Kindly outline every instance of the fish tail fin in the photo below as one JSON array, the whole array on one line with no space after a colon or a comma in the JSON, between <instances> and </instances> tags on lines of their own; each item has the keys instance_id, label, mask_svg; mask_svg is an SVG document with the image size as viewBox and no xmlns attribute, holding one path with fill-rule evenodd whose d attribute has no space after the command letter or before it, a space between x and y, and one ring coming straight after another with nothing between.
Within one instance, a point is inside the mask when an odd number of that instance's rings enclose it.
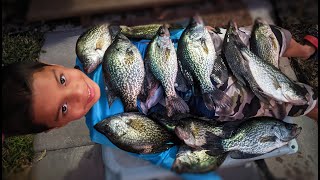
<instances>
[{"instance_id":1,"label":"fish tail fin","mask_svg":"<svg viewBox=\"0 0 320 180\"><path fill-rule=\"evenodd\" d=\"M228 115L233 111L232 108L232 101L230 97L224 92L216 88L213 92L209 93L204 93L203 95L203 99L206 107L210 110L215 110L216 113L221 116L224 115Z\"/></svg>"},{"instance_id":2,"label":"fish tail fin","mask_svg":"<svg viewBox=\"0 0 320 180\"><path fill-rule=\"evenodd\" d=\"M207 131L205 134L206 143L200 147L203 147L201 148L208 150L207 152L206 150L206 154L211 155L217 155L221 154L226 152L225 151L223 147L222 142L223 138L220 137L215 135L211 132Z\"/></svg>"},{"instance_id":3,"label":"fish tail fin","mask_svg":"<svg viewBox=\"0 0 320 180\"><path fill-rule=\"evenodd\" d=\"M147 106L145 102L140 101L140 108L143 114L147 115L148 114L148 110Z\"/></svg>"},{"instance_id":4,"label":"fish tail fin","mask_svg":"<svg viewBox=\"0 0 320 180\"><path fill-rule=\"evenodd\" d=\"M124 107L125 111L126 112L134 112L138 111L138 109L136 101L132 101L124 103L125 105L125 109Z\"/></svg>"},{"instance_id":5,"label":"fish tail fin","mask_svg":"<svg viewBox=\"0 0 320 180\"><path fill-rule=\"evenodd\" d=\"M168 117L170 117L174 115L175 113L179 113L179 114L183 113L187 113L189 112L189 108L185 101L180 97L178 96L174 97L166 97L166 104Z\"/></svg>"}]
</instances>

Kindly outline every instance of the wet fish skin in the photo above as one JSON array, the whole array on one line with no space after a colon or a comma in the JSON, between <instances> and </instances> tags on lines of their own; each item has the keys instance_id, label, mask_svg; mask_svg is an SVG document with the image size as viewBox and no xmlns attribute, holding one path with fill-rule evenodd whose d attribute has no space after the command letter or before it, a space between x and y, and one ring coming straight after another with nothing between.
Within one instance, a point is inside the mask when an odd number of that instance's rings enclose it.
<instances>
[{"instance_id":1,"label":"wet fish skin","mask_svg":"<svg viewBox=\"0 0 320 180\"><path fill-rule=\"evenodd\" d=\"M168 25L164 25L159 28L157 33L148 45L146 54L145 59L145 63L149 68L154 77L160 81L164 89L166 101L166 106L168 117L170 117L175 113L185 113L189 112L189 108L185 101L180 97L177 94L175 90L175 83L177 75L178 69L178 65L176 52L173 43L170 38L170 34L168 29Z\"/></svg>"},{"instance_id":2,"label":"wet fish skin","mask_svg":"<svg viewBox=\"0 0 320 180\"><path fill-rule=\"evenodd\" d=\"M221 54L219 55L218 55L215 61L213 70L210 77L214 81L218 84L221 85L225 83L228 79L229 77L229 73L227 67L224 62L223 58L222 58Z\"/></svg>"},{"instance_id":3,"label":"wet fish skin","mask_svg":"<svg viewBox=\"0 0 320 180\"><path fill-rule=\"evenodd\" d=\"M148 24L144 25L130 26L120 25L120 26L122 34L123 34L129 38L146 39L151 39L157 34L158 30L163 24ZM168 24L169 27L168 27L170 31L173 30L181 29L186 28L182 25L176 24Z\"/></svg>"},{"instance_id":4,"label":"wet fish skin","mask_svg":"<svg viewBox=\"0 0 320 180\"><path fill-rule=\"evenodd\" d=\"M209 33L213 42L214 45L217 58L216 58L213 66L213 70L211 74L211 79L217 83L220 84L222 84L226 82L229 76L228 70L225 64L221 54L223 43L223 41L217 33L212 30L209 30Z\"/></svg>"},{"instance_id":5,"label":"wet fish skin","mask_svg":"<svg viewBox=\"0 0 320 180\"><path fill-rule=\"evenodd\" d=\"M128 113L123 113L112 116L105 119L97 123L94 127L96 130L104 135L115 145L121 149L130 152L142 154L156 153L164 151L173 146L173 143L171 143L173 136L164 128L155 122L151 119L137 112L132 112Z\"/></svg>"},{"instance_id":6,"label":"wet fish skin","mask_svg":"<svg viewBox=\"0 0 320 180\"><path fill-rule=\"evenodd\" d=\"M140 53L136 46L125 36L123 34L119 33L113 42L110 46L106 51L103 60L103 72L105 81L107 85L107 91L109 107L118 95L124 104L125 110L126 112L131 111L137 111L137 98L141 91L143 84L145 73L144 67L144 63Z\"/></svg>"},{"instance_id":7,"label":"wet fish skin","mask_svg":"<svg viewBox=\"0 0 320 180\"><path fill-rule=\"evenodd\" d=\"M120 26L121 30L121 33L128 37L132 38L136 38L151 39L156 35L158 30L162 25L163 24L147 24L149 25L145 25L131 26L133 27L122 25Z\"/></svg>"},{"instance_id":8,"label":"wet fish skin","mask_svg":"<svg viewBox=\"0 0 320 180\"><path fill-rule=\"evenodd\" d=\"M206 133L208 132L212 133L217 136L224 138L231 136L233 134L234 130L237 125L237 123L227 122L229 123L223 123L201 117L196 117L193 116L181 119L180 119L178 123L174 126L175 133L180 139L184 141L184 143L191 147L196 148L198 148L207 143L206 140Z\"/></svg>"},{"instance_id":9,"label":"wet fish skin","mask_svg":"<svg viewBox=\"0 0 320 180\"><path fill-rule=\"evenodd\" d=\"M112 42L112 36L110 33L109 28L109 24L101 24L93 27L81 34L77 40L75 49L77 56L82 64L84 68L84 72L88 74L94 71L101 62L102 62L104 54L106 50Z\"/></svg>"},{"instance_id":10,"label":"wet fish skin","mask_svg":"<svg viewBox=\"0 0 320 180\"><path fill-rule=\"evenodd\" d=\"M209 110L215 110L216 113L220 115L228 114L232 111L230 107L231 107L231 101L230 97L213 85L210 79L210 77L216 57L215 49L210 35L208 31L205 27L203 22L200 16L195 16L191 18L191 19L189 24L182 34L179 40L178 45L177 51L178 59L181 63L183 71L189 72L192 77L192 79L199 83L201 90L202 95L206 106ZM186 79L189 79L187 75Z\"/></svg>"},{"instance_id":11,"label":"wet fish skin","mask_svg":"<svg viewBox=\"0 0 320 180\"><path fill-rule=\"evenodd\" d=\"M271 64L278 68L279 68L279 62L280 46L278 41L270 26L266 21L261 18L256 18L254 22L254 23L251 36L249 40L250 42L250 49L251 51L262 59L267 61Z\"/></svg>"},{"instance_id":12,"label":"wet fish skin","mask_svg":"<svg viewBox=\"0 0 320 180\"><path fill-rule=\"evenodd\" d=\"M253 157L261 155L270 152L275 149L281 147L286 144L291 140L297 137L300 133L302 128L295 124L287 123L283 121L270 117L256 117L246 120L239 126L234 134L229 138L224 139L214 135L214 134L208 132L206 137L207 143L202 147L211 151L207 154L219 154L223 152L233 152L234 156L239 156L233 158L242 158Z\"/></svg>"},{"instance_id":13,"label":"wet fish skin","mask_svg":"<svg viewBox=\"0 0 320 180\"><path fill-rule=\"evenodd\" d=\"M205 173L216 170L224 161L227 155L226 153L218 155L213 156L206 154L206 150L196 150L189 147L185 145L181 145L175 159L174 164L173 162L172 170L178 173Z\"/></svg>"},{"instance_id":14,"label":"wet fish skin","mask_svg":"<svg viewBox=\"0 0 320 180\"><path fill-rule=\"evenodd\" d=\"M242 42L238 41L235 45L239 48L240 52L244 59L244 63L247 68L248 72L246 78L248 81L252 90L254 91L257 96L263 97L272 98L280 102L285 102L292 103L296 105L306 105L307 101L306 97L307 91L303 86L296 83L291 80L283 73L277 68L268 62L263 60L252 52Z\"/></svg>"}]
</instances>

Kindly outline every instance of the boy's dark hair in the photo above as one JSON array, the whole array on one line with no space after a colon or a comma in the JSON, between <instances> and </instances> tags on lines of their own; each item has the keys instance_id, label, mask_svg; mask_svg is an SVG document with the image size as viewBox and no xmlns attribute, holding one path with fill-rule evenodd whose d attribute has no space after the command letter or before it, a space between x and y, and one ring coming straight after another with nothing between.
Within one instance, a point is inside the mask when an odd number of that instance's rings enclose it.
<instances>
[{"instance_id":1,"label":"boy's dark hair","mask_svg":"<svg viewBox=\"0 0 320 180\"><path fill-rule=\"evenodd\" d=\"M33 80L32 77L33 73L40 71L46 66L50 65L40 62L35 62L21 62L15 63L2 67L2 131L6 136L23 135L28 134L39 133L45 131L49 129L47 126L33 123L32 106L32 84Z\"/></svg>"}]
</instances>

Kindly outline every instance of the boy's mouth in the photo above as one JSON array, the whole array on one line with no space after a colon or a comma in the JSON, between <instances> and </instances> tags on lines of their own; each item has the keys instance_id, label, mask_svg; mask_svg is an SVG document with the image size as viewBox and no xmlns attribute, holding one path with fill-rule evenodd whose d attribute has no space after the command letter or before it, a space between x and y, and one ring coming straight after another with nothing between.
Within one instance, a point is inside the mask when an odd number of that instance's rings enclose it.
<instances>
[{"instance_id":1,"label":"boy's mouth","mask_svg":"<svg viewBox=\"0 0 320 180\"><path fill-rule=\"evenodd\" d=\"M94 89L88 84L87 83L88 93L88 97L87 104L89 104L93 99L95 95Z\"/></svg>"}]
</instances>

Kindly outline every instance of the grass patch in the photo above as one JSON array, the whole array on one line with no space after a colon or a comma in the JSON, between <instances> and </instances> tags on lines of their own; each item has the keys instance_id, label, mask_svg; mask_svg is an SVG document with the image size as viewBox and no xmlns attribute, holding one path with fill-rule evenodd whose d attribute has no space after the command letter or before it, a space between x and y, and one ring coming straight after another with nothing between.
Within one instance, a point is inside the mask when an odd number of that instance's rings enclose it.
<instances>
[{"instance_id":1,"label":"grass patch","mask_svg":"<svg viewBox=\"0 0 320 180\"><path fill-rule=\"evenodd\" d=\"M2 179L6 179L12 175L16 173L20 172L31 165L34 156L33 143L34 135L26 135L24 136L19 136L6 138L3 144L2 149Z\"/></svg>"},{"instance_id":2,"label":"grass patch","mask_svg":"<svg viewBox=\"0 0 320 180\"><path fill-rule=\"evenodd\" d=\"M31 32L29 31L24 33L11 35L9 34L3 34L2 37L3 41L2 42L2 61L3 65L5 65L10 64L15 62L30 61L38 61L41 50L41 48L44 42L44 37L43 33L39 32Z\"/></svg>"},{"instance_id":3,"label":"grass patch","mask_svg":"<svg viewBox=\"0 0 320 180\"><path fill-rule=\"evenodd\" d=\"M30 169L34 155L33 145L34 135L30 134L31 135L20 136L5 138L2 148L2 179L17 179L17 176L23 179L28 179L25 177L29 174L22 174L28 169ZM42 46L44 42L44 33L38 31L32 30L21 33L12 33L10 30L6 32L2 31L2 66L17 62L28 61L38 61Z\"/></svg>"}]
</instances>

